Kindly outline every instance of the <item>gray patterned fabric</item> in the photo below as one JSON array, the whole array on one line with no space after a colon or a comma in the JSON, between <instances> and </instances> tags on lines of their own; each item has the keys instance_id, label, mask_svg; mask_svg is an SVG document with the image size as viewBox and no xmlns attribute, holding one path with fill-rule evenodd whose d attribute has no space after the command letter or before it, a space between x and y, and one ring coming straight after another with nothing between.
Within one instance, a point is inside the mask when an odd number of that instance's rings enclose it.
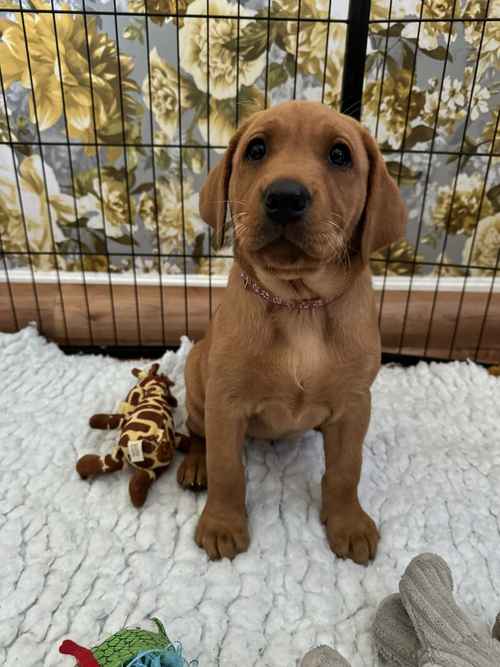
<instances>
[{"instance_id":1,"label":"gray patterned fabric","mask_svg":"<svg viewBox=\"0 0 500 667\"><path fill-rule=\"evenodd\" d=\"M402 667L417 667L417 656L419 643L411 621L403 605L399 594L393 594L388 597L380 604L374 621L373 632L378 652L381 658L391 665Z\"/></svg>"},{"instance_id":2,"label":"gray patterned fabric","mask_svg":"<svg viewBox=\"0 0 500 667\"><path fill-rule=\"evenodd\" d=\"M453 597L453 585L450 571L443 559L434 554L423 554L412 560L401 580L399 588L402 602L412 622L421 647L418 652L418 667L434 665L441 667L492 667L500 665L500 645L486 633L482 634L472 626L470 621L457 605Z\"/></svg>"},{"instance_id":3,"label":"gray patterned fabric","mask_svg":"<svg viewBox=\"0 0 500 667\"><path fill-rule=\"evenodd\" d=\"M313 649L305 655L301 663L300 667L350 667L349 663L335 650L327 646L320 646Z\"/></svg>"},{"instance_id":4,"label":"gray patterned fabric","mask_svg":"<svg viewBox=\"0 0 500 667\"><path fill-rule=\"evenodd\" d=\"M495 624L492 631L492 636L496 639L500 641L500 612L497 616Z\"/></svg>"},{"instance_id":5,"label":"gray patterned fabric","mask_svg":"<svg viewBox=\"0 0 500 667\"><path fill-rule=\"evenodd\" d=\"M382 602L377 611L373 629L374 639L381 662L388 667L500 667L500 613L497 617L491 637L485 632L477 629L457 605L453 597L453 580L449 567L442 558L434 554L424 553L412 559L399 584L400 593L391 595ZM321 646L308 652L301 663L301 667L349 667L349 663L330 647Z\"/></svg>"}]
</instances>

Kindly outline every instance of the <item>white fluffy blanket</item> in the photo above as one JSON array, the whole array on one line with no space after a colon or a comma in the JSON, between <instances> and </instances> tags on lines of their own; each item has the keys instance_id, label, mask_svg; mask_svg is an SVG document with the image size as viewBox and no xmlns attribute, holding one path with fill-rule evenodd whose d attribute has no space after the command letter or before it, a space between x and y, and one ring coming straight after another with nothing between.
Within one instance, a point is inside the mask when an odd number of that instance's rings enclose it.
<instances>
[{"instance_id":1,"label":"white fluffy blanket","mask_svg":"<svg viewBox=\"0 0 500 667\"><path fill-rule=\"evenodd\" d=\"M369 632L377 604L397 587L399 577L414 554L433 550L448 560L454 574L459 602L490 624L500 607L500 382L474 363L424 364L411 368L387 367L382 370L373 389L373 415L367 442L361 490L362 502L381 527L382 539L376 562L366 568L337 560L330 551L318 515L323 460L320 435L308 433L299 442L250 442L247 447L248 504L252 542L249 552L232 561L210 562L193 541L193 532L206 497L181 490L175 480L175 465L153 486L144 509L135 511L128 498L128 471L86 483L78 478L74 466L79 454L110 448L115 434L88 429L88 416L97 411L111 411L135 380L128 371L135 365L97 356L66 356L53 344L48 343L31 327L13 335L0 334L0 439L2 446L0 473L0 664L12 667L72 665L72 659L58 655L58 644L66 637L90 646L126 625L145 625L153 614L162 619L171 638L182 641L186 656L200 660L200 667L293 667L307 650L320 642L335 646L356 667L377 665ZM191 343L184 339L178 353L166 352L161 365L177 382L175 392L183 405L183 364Z\"/></svg>"}]
</instances>

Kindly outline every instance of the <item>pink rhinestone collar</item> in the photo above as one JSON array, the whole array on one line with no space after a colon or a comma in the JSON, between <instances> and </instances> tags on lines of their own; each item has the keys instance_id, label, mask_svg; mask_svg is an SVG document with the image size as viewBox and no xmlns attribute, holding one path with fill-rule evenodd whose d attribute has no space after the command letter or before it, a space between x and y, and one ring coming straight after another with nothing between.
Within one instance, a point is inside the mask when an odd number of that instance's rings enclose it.
<instances>
[{"instance_id":1,"label":"pink rhinestone collar","mask_svg":"<svg viewBox=\"0 0 500 667\"><path fill-rule=\"evenodd\" d=\"M244 288L251 291L267 302L273 305L286 308L290 310L310 310L327 306L334 301L337 297L332 297L328 299L317 298L313 298L301 300L286 300L274 295L254 281L243 270L240 274Z\"/></svg>"}]
</instances>

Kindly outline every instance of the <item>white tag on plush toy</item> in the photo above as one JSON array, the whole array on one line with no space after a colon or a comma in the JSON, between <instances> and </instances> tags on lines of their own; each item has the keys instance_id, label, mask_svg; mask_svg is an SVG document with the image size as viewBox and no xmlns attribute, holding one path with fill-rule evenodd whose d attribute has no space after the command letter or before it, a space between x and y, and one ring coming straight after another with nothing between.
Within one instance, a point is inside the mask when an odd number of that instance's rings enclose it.
<instances>
[{"instance_id":1,"label":"white tag on plush toy","mask_svg":"<svg viewBox=\"0 0 500 667\"><path fill-rule=\"evenodd\" d=\"M142 446L142 440L130 442L129 441L128 446L129 458L132 463L143 462L144 458Z\"/></svg>"}]
</instances>

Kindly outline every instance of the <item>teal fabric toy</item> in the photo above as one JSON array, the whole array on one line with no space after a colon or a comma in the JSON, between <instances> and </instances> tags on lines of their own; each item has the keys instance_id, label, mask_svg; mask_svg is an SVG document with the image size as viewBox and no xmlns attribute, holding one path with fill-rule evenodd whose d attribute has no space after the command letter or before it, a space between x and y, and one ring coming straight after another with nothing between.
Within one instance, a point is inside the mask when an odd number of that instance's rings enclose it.
<instances>
[{"instance_id":1,"label":"teal fabric toy","mask_svg":"<svg viewBox=\"0 0 500 667\"><path fill-rule=\"evenodd\" d=\"M76 660L78 667L197 667L197 661L187 662L182 655L182 650L179 644L173 644L168 637L162 623L156 618L152 618L159 632L150 631L139 628L124 628L110 637L100 644L90 649L81 646L70 640L63 641L59 648L60 653L73 656Z\"/></svg>"}]
</instances>

